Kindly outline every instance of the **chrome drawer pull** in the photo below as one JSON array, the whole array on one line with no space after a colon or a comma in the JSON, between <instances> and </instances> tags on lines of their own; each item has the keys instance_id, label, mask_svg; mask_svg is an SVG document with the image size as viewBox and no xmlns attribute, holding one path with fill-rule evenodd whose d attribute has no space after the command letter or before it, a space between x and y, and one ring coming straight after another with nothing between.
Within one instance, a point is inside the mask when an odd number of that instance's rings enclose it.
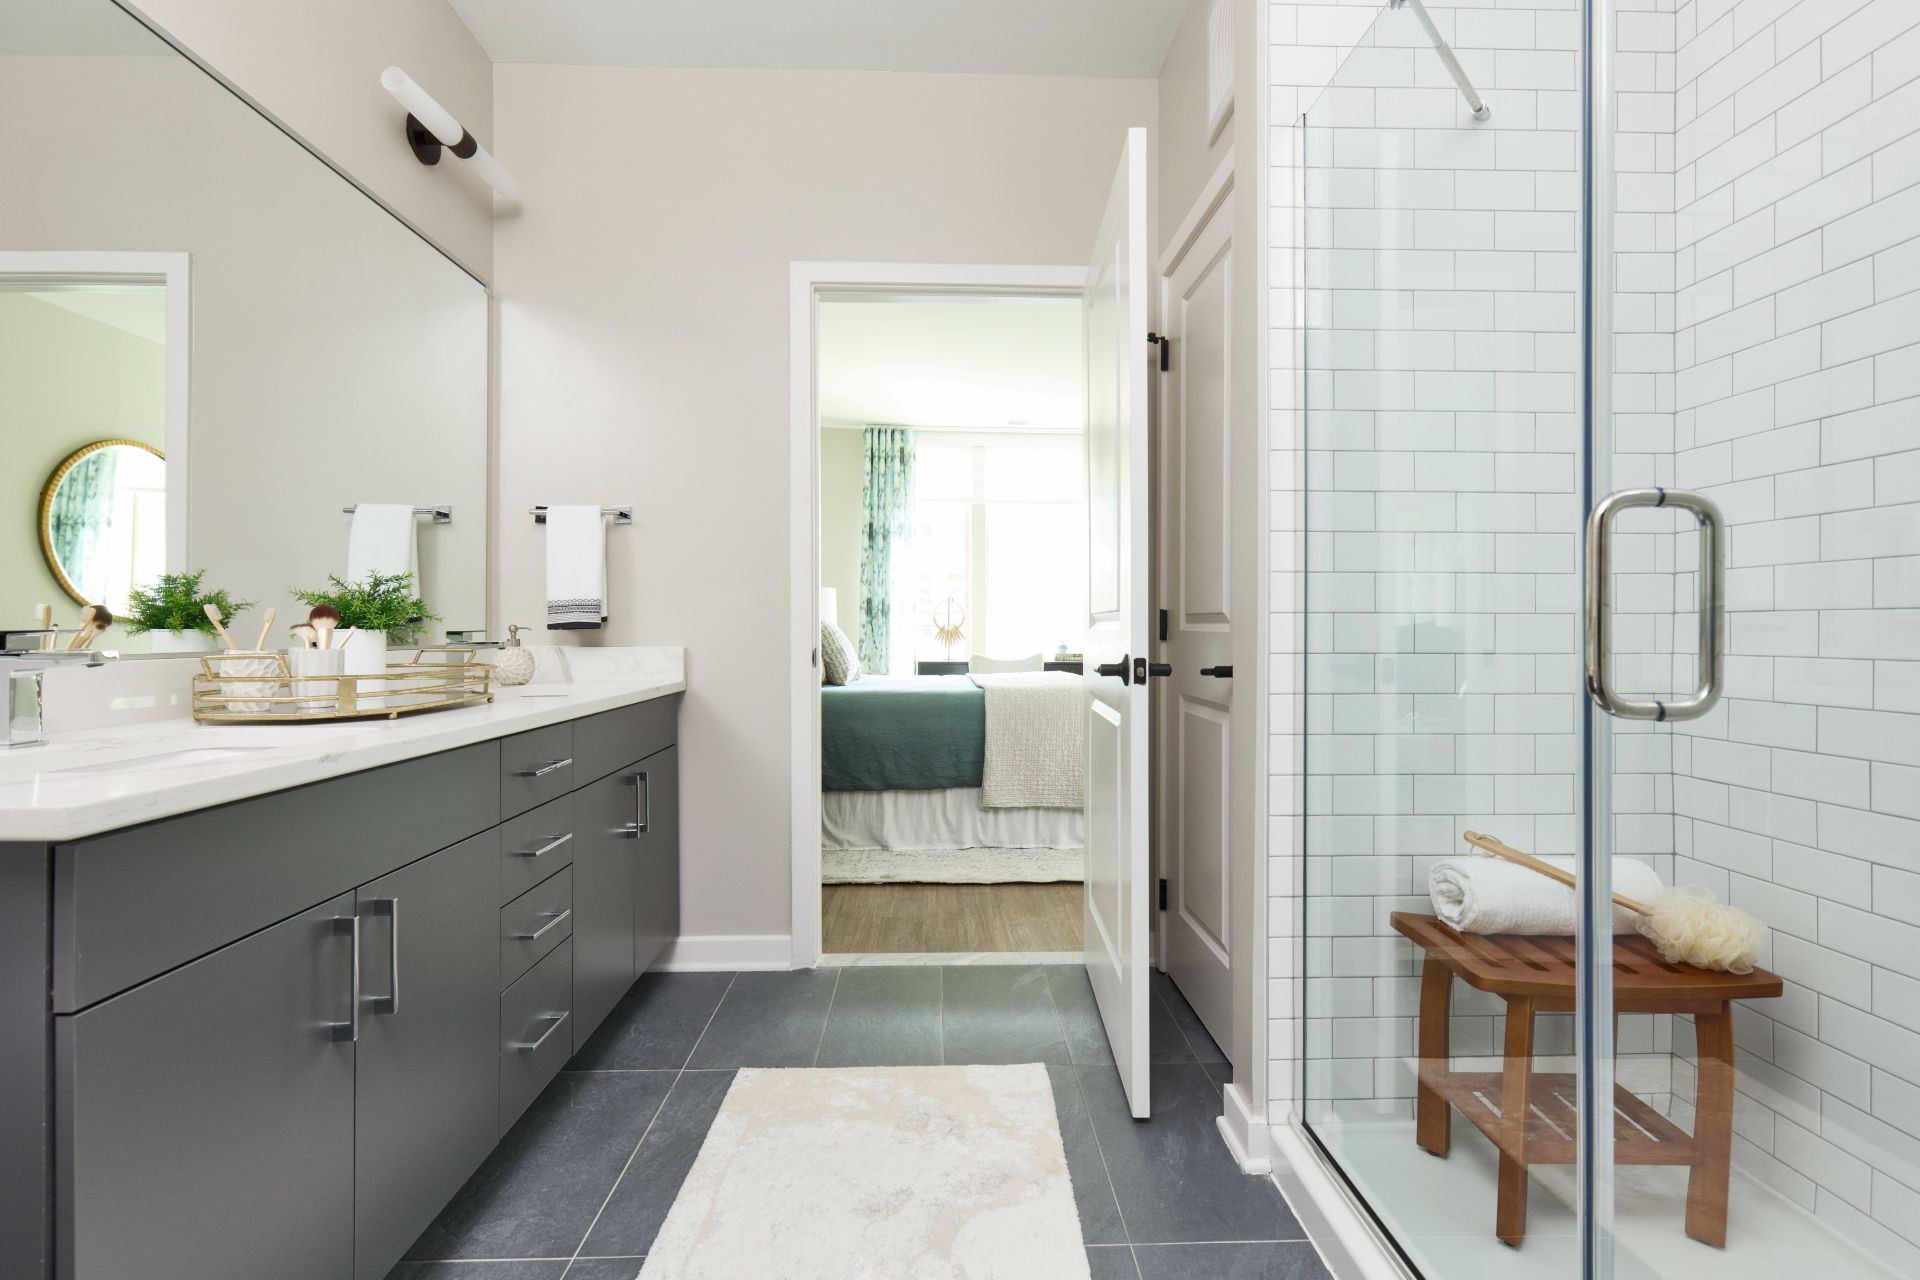
<instances>
[{"instance_id":1,"label":"chrome drawer pull","mask_svg":"<svg viewBox=\"0 0 1920 1280\"><path fill-rule=\"evenodd\" d=\"M541 767L528 770L524 769L517 772L517 776L528 778L540 778L572 765L574 759L568 758L551 760Z\"/></svg>"},{"instance_id":2,"label":"chrome drawer pull","mask_svg":"<svg viewBox=\"0 0 1920 1280\"><path fill-rule=\"evenodd\" d=\"M360 998L359 993L361 974L361 936L360 917L356 914L348 917L335 917L332 922L332 931L335 935L349 937L349 1021L329 1024L331 1039L344 1042L358 1042L361 1028Z\"/></svg>"},{"instance_id":3,"label":"chrome drawer pull","mask_svg":"<svg viewBox=\"0 0 1920 1280\"><path fill-rule=\"evenodd\" d=\"M573 833L567 832L550 837L547 843L536 849L524 850L517 850L514 855L518 857L538 858L568 843L573 837Z\"/></svg>"},{"instance_id":4,"label":"chrome drawer pull","mask_svg":"<svg viewBox=\"0 0 1920 1280\"><path fill-rule=\"evenodd\" d=\"M398 936L399 926L399 902L396 897L370 900L366 907L370 914L388 916L389 932L388 961L388 991L386 995L364 997L367 1008L375 1014L397 1014L400 1009L400 977Z\"/></svg>"},{"instance_id":5,"label":"chrome drawer pull","mask_svg":"<svg viewBox=\"0 0 1920 1280\"><path fill-rule=\"evenodd\" d=\"M636 817L634 822L621 828L620 833L630 838L637 838L648 833L650 825L651 809L651 797L650 778L648 772L640 771L628 776L627 783L636 787Z\"/></svg>"},{"instance_id":6,"label":"chrome drawer pull","mask_svg":"<svg viewBox=\"0 0 1920 1280\"><path fill-rule=\"evenodd\" d=\"M518 932L512 935L514 939L524 941L537 940L570 917L571 913L571 907L557 912L544 912L539 914L551 917L548 923L537 930L532 932Z\"/></svg>"},{"instance_id":7,"label":"chrome drawer pull","mask_svg":"<svg viewBox=\"0 0 1920 1280\"><path fill-rule=\"evenodd\" d=\"M551 1021L551 1025L536 1040L511 1042L506 1046L514 1051L527 1052L538 1051L570 1016L569 1011L560 1011L540 1015L540 1019Z\"/></svg>"}]
</instances>

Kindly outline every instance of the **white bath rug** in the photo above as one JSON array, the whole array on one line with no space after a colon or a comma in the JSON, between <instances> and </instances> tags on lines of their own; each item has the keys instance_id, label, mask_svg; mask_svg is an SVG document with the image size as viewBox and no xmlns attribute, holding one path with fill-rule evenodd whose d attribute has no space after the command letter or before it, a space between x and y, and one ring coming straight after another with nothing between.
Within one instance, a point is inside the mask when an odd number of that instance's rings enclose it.
<instances>
[{"instance_id":1,"label":"white bath rug","mask_svg":"<svg viewBox=\"0 0 1920 1280\"><path fill-rule=\"evenodd\" d=\"M645 1262L640 1280L1084 1280L1089 1272L1047 1072L1039 1065L739 1071Z\"/></svg>"},{"instance_id":2,"label":"white bath rug","mask_svg":"<svg viewBox=\"0 0 1920 1280\"><path fill-rule=\"evenodd\" d=\"M822 848L822 882L829 884L923 883L973 884L978 883L1036 883L1082 881L1085 859L1083 849L1008 848L927 849L923 850Z\"/></svg>"}]
</instances>

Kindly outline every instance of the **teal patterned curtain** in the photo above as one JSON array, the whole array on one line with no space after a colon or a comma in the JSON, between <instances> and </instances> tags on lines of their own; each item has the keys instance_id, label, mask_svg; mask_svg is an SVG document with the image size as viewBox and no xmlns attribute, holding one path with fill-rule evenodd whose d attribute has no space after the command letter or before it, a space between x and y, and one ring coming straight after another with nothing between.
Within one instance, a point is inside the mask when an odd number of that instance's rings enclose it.
<instances>
[{"instance_id":1,"label":"teal patterned curtain","mask_svg":"<svg viewBox=\"0 0 1920 1280\"><path fill-rule=\"evenodd\" d=\"M103 567L98 550L112 524L118 449L104 448L85 457L67 472L55 493L48 514L50 540L56 557L71 582L92 599Z\"/></svg>"},{"instance_id":2,"label":"teal patterned curtain","mask_svg":"<svg viewBox=\"0 0 1920 1280\"><path fill-rule=\"evenodd\" d=\"M864 502L858 649L862 670L874 674L889 674L892 588L896 548L903 549L911 537L912 494L916 441L914 429L903 427L871 426L865 429Z\"/></svg>"}]
</instances>

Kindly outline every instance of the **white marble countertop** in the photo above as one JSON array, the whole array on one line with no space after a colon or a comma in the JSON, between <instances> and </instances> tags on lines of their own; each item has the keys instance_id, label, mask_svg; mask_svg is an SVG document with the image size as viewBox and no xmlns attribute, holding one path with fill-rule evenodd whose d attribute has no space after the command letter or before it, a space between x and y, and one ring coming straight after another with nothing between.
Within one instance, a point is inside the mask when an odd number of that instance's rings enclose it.
<instances>
[{"instance_id":1,"label":"white marble countertop","mask_svg":"<svg viewBox=\"0 0 1920 1280\"><path fill-rule=\"evenodd\" d=\"M573 681L498 689L491 704L384 720L306 724L218 725L177 718L52 732L44 745L0 753L0 842L44 843L71 840L428 755L679 692L686 688L683 649L636 650L628 661L576 663Z\"/></svg>"}]
</instances>

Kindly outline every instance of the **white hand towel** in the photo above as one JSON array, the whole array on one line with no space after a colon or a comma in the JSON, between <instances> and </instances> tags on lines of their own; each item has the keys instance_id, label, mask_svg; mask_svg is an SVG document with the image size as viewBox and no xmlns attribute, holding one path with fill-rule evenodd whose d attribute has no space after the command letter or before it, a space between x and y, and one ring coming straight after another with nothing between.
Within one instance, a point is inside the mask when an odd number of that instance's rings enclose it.
<instances>
[{"instance_id":1,"label":"white hand towel","mask_svg":"<svg viewBox=\"0 0 1920 1280\"><path fill-rule=\"evenodd\" d=\"M1441 860L1433 865L1429 874L1430 893L1436 916L1460 932L1479 934L1573 935L1576 923L1574 891L1530 869L1496 857L1472 855ZM1647 864L1617 856L1613 861L1614 892L1650 904L1665 891L1659 876ZM1616 905L1613 911L1613 933L1635 933L1640 916ZM1548 857L1542 860L1568 871L1574 870L1574 858Z\"/></svg>"},{"instance_id":2,"label":"white hand towel","mask_svg":"<svg viewBox=\"0 0 1920 1280\"><path fill-rule=\"evenodd\" d=\"M373 573L385 575L412 574L416 593L422 588L419 581L415 517L411 505L361 503L356 506L350 526L346 579L350 582L358 582Z\"/></svg>"},{"instance_id":3,"label":"white hand towel","mask_svg":"<svg viewBox=\"0 0 1920 1280\"><path fill-rule=\"evenodd\" d=\"M548 608L548 629L599 629L607 619L604 521L599 506L550 506L546 513L546 569Z\"/></svg>"}]
</instances>

